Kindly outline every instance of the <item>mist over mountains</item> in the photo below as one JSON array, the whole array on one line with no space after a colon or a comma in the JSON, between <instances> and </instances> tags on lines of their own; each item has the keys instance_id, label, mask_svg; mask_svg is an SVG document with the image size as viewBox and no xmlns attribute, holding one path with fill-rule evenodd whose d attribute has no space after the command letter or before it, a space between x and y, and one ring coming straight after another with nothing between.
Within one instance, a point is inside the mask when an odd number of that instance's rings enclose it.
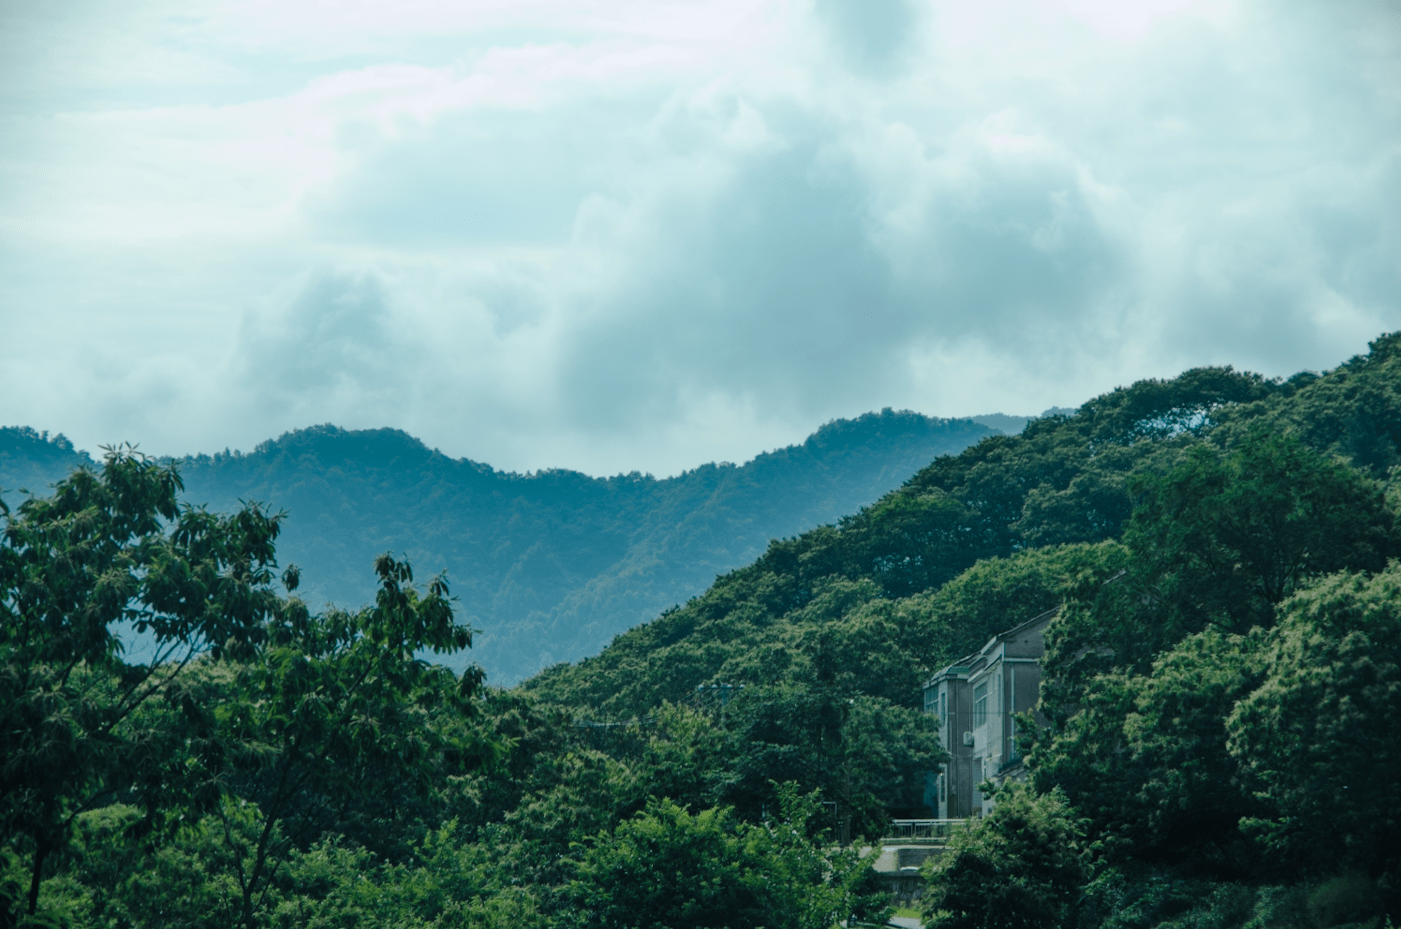
<instances>
[{"instance_id":1,"label":"mist over mountains","mask_svg":"<svg viewBox=\"0 0 1401 929\"><path fill-rule=\"evenodd\" d=\"M462 619L479 630L473 649L455 660L481 663L495 684L513 683L552 664L594 654L617 635L704 591L718 575L753 561L773 539L791 536L858 510L896 488L938 456L957 453L988 435L1020 432L1029 418L995 414L967 419L941 419L891 409L826 424L802 443L756 456L744 465L709 463L664 480L635 472L602 478L556 469L523 474L498 471L484 463L448 457L399 430L348 431L328 424L294 431L244 452L188 456L175 460L184 479L186 502L229 511L243 501L257 501L288 514L278 546L280 561L302 567L302 596L316 609L328 602L352 608L373 599L372 559L386 550L408 558L421 580L446 571ZM75 467L96 464L64 438L25 428L0 428L0 488L11 507L21 500L20 487L40 494Z\"/></svg>"}]
</instances>

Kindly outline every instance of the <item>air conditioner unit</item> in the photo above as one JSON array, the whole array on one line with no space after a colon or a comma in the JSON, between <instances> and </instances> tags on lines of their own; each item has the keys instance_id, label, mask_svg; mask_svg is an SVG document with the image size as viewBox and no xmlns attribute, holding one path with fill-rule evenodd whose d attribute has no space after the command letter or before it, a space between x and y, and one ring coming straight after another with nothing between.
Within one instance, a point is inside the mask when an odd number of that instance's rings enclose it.
<instances>
[{"instance_id":1,"label":"air conditioner unit","mask_svg":"<svg viewBox=\"0 0 1401 929\"><path fill-rule=\"evenodd\" d=\"M971 731L965 731L963 734L963 745L969 747L974 747L974 733Z\"/></svg>"}]
</instances>

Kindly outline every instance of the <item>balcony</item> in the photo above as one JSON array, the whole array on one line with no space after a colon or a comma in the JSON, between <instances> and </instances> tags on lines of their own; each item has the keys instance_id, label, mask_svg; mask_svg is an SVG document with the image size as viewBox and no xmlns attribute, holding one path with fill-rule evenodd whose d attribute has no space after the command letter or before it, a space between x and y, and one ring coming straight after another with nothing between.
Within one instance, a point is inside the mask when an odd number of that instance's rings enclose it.
<instances>
[{"instance_id":1,"label":"balcony","mask_svg":"<svg viewBox=\"0 0 1401 929\"><path fill-rule=\"evenodd\" d=\"M963 828L967 820L963 819L895 819L890 822L886 837L882 839L882 845L923 845L944 846L953 833Z\"/></svg>"}]
</instances>

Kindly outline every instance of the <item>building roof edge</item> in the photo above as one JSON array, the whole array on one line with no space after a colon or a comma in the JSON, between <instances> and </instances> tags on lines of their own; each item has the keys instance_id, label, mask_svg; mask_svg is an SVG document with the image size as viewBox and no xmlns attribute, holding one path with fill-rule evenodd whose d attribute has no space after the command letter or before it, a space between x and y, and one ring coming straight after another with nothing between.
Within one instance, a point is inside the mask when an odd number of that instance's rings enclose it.
<instances>
[{"instance_id":1,"label":"building roof edge","mask_svg":"<svg viewBox=\"0 0 1401 929\"><path fill-rule=\"evenodd\" d=\"M1047 622L1061 611L1062 606L1058 606L1038 614L1018 625L996 634L980 649L949 664L930 677L924 686L928 687L941 678L956 670L966 670L975 662L982 657L999 642L1035 625Z\"/></svg>"}]
</instances>

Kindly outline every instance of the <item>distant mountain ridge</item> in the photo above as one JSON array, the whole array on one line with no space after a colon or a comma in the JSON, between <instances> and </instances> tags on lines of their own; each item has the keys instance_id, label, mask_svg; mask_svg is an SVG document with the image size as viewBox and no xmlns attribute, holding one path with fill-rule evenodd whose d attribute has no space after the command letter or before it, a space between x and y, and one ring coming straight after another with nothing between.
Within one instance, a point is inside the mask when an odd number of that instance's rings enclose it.
<instances>
[{"instance_id":1,"label":"distant mountain ridge","mask_svg":"<svg viewBox=\"0 0 1401 929\"><path fill-rule=\"evenodd\" d=\"M481 631L465 661L481 662L495 683L514 683L546 666L595 653L615 636L706 589L721 574L754 560L770 542L834 521L893 490L939 455L955 454L985 437L1025 426L1025 418L939 419L891 409L826 424L800 444L759 455L743 465L707 464L663 480L635 472L602 478L556 469L521 475L465 459L453 459L394 429L350 431L327 425L289 432L250 451L177 458L188 501L227 511L243 500L258 500L290 514L278 546L280 561L302 567L303 595L314 607L328 601L353 608L373 597L371 560L382 551L406 554L422 580L445 569L464 618ZM23 427L0 428L0 487L13 507L21 487L40 494L76 466L93 466L93 458L63 438Z\"/></svg>"}]
</instances>

